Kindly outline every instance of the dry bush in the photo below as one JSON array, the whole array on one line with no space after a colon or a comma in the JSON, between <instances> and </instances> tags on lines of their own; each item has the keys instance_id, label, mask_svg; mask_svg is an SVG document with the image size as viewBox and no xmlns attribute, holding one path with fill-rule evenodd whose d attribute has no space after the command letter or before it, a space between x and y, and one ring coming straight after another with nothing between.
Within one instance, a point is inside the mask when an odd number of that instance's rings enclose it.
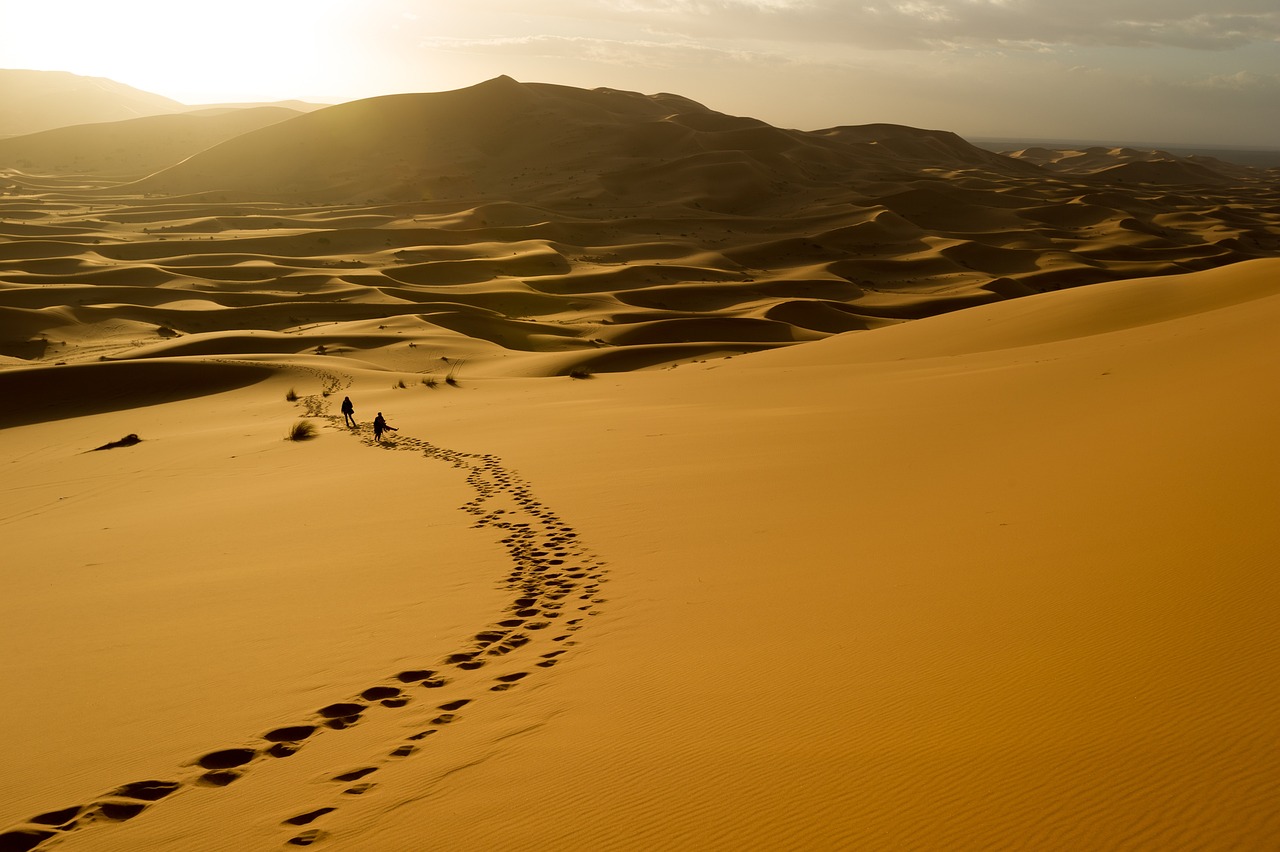
<instances>
[{"instance_id":1,"label":"dry bush","mask_svg":"<svg viewBox=\"0 0 1280 852\"><path fill-rule=\"evenodd\" d=\"M317 433L315 426L312 422L305 420L299 420L293 424L288 433L288 440L295 441L304 441L316 437Z\"/></svg>"}]
</instances>

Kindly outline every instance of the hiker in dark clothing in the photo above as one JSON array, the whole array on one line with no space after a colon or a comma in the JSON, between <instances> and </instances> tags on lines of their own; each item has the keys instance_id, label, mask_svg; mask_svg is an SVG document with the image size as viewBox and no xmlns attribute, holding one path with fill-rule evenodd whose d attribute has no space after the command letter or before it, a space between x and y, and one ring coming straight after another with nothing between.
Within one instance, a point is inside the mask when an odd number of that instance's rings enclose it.
<instances>
[{"instance_id":1,"label":"hiker in dark clothing","mask_svg":"<svg viewBox=\"0 0 1280 852\"><path fill-rule=\"evenodd\" d=\"M349 397L344 397L341 406L341 410L344 416L344 424L354 428L357 426L354 416L354 407Z\"/></svg>"},{"instance_id":2,"label":"hiker in dark clothing","mask_svg":"<svg viewBox=\"0 0 1280 852\"><path fill-rule=\"evenodd\" d=\"M384 431L397 431L396 427L393 427L387 424L381 412L378 412L373 422L374 437L376 441L381 442L381 437Z\"/></svg>"}]
</instances>

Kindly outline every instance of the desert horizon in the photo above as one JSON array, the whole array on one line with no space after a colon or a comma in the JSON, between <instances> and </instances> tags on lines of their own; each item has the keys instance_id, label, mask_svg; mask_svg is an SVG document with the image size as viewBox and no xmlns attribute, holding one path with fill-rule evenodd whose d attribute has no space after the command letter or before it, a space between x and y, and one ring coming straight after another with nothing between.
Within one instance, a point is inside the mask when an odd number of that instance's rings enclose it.
<instances>
[{"instance_id":1,"label":"desert horizon","mask_svg":"<svg viewBox=\"0 0 1280 852\"><path fill-rule=\"evenodd\" d=\"M1001 144L890 121L792 130L680 94L526 81L502 74L462 88L318 103L243 101L196 108L121 84L82 86L78 74L0 71L8 111L0 110L0 431L7 473L1 513L9 544L0 603L6 742L0 766L0 850L451 849L1267 849L1280 839L1275 582L1280 291L1280 160L1261 147Z\"/></svg>"}]
</instances>

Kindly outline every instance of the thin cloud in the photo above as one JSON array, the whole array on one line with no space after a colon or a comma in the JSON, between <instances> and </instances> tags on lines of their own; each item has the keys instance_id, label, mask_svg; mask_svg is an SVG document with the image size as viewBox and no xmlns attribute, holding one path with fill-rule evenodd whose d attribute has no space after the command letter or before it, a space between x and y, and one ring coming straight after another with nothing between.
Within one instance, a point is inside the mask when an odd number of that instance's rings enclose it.
<instances>
[{"instance_id":1,"label":"thin cloud","mask_svg":"<svg viewBox=\"0 0 1280 852\"><path fill-rule=\"evenodd\" d=\"M1221 0L1208 9L1201 0L984 0L730 0L546 0L535 15L591 21L623 21L656 34L713 40L744 38L756 40L844 44L867 48L934 49L941 47L971 47L1040 48L1048 46L1174 47L1202 50L1222 50L1251 44L1280 42L1280 12L1274 0ZM507 0L486 0L489 6L514 11L518 5ZM531 14L522 2L520 12Z\"/></svg>"},{"instance_id":2,"label":"thin cloud","mask_svg":"<svg viewBox=\"0 0 1280 852\"><path fill-rule=\"evenodd\" d=\"M719 48L692 42L680 42L538 35L533 36L474 38L431 37L423 40L421 46L432 50L543 58L562 58L566 56L602 63L665 69L689 66L705 67L709 63L731 63L758 66L762 64L792 64L792 60L772 52Z\"/></svg>"}]
</instances>

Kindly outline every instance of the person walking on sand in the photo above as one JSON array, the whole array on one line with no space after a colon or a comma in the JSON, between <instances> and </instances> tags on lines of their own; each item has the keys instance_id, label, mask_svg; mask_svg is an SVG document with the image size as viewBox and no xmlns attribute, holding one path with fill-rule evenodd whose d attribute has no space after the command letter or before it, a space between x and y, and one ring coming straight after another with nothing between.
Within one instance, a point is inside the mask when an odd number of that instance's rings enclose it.
<instances>
[{"instance_id":1,"label":"person walking on sand","mask_svg":"<svg viewBox=\"0 0 1280 852\"><path fill-rule=\"evenodd\" d=\"M354 429L357 425L354 419L354 407L349 397L344 397L341 406L341 410L344 416L344 423Z\"/></svg>"},{"instance_id":2,"label":"person walking on sand","mask_svg":"<svg viewBox=\"0 0 1280 852\"><path fill-rule=\"evenodd\" d=\"M384 431L399 431L395 428L387 424L381 412L378 412L373 422L373 429L376 442L381 442L381 437Z\"/></svg>"}]
</instances>

